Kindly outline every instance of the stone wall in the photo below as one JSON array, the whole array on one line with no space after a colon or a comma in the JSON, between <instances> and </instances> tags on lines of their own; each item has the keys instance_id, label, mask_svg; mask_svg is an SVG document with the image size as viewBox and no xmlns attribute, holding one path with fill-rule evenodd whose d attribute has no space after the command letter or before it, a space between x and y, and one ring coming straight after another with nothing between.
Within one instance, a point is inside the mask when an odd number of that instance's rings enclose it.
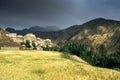
<instances>
[{"instance_id":1,"label":"stone wall","mask_svg":"<svg viewBox=\"0 0 120 80\"><path fill-rule=\"evenodd\" d=\"M17 47L1 47L0 49L3 50L19 50L21 48Z\"/></svg>"}]
</instances>

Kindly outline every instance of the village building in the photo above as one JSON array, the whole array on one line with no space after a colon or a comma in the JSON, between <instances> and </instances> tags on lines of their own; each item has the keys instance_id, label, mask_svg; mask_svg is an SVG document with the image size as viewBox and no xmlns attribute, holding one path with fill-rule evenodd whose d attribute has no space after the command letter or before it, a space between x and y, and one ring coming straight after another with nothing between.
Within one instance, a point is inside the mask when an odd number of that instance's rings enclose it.
<instances>
[{"instance_id":1,"label":"village building","mask_svg":"<svg viewBox=\"0 0 120 80\"><path fill-rule=\"evenodd\" d=\"M26 36L33 37L37 37L33 34L31 33L27 33L29 34L26 34Z\"/></svg>"},{"instance_id":2,"label":"village building","mask_svg":"<svg viewBox=\"0 0 120 80\"><path fill-rule=\"evenodd\" d=\"M24 36L21 35L17 35L18 38L22 38Z\"/></svg>"},{"instance_id":3,"label":"village building","mask_svg":"<svg viewBox=\"0 0 120 80\"><path fill-rule=\"evenodd\" d=\"M10 34L6 34L6 36L11 37L17 37L17 34L15 33L8 33Z\"/></svg>"},{"instance_id":4,"label":"village building","mask_svg":"<svg viewBox=\"0 0 120 80\"><path fill-rule=\"evenodd\" d=\"M9 37L13 40L13 41L19 44L22 46L16 47L1 47L1 49L12 49L10 50L15 49L16 50L17 49L28 49L24 47L26 46L25 45L21 45L22 44L20 43L25 43L27 39L28 40L30 41L31 48L29 49L33 49L32 43L34 42L36 46L37 50L43 50L42 47L43 46L44 47L49 46L49 47L53 46L53 44L51 40L49 39L42 39L35 36L34 34L30 33L27 34L23 36L22 35L18 35L15 33L9 33L5 35ZM20 47L21 48L19 48L19 47Z\"/></svg>"}]
</instances>

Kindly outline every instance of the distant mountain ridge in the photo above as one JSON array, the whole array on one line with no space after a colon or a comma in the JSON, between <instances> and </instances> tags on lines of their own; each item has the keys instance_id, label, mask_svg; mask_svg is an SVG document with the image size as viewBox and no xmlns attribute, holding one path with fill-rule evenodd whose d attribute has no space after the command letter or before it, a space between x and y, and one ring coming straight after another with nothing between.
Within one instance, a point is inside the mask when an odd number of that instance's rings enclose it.
<instances>
[{"instance_id":1,"label":"distant mountain ridge","mask_svg":"<svg viewBox=\"0 0 120 80\"><path fill-rule=\"evenodd\" d=\"M54 31L37 31L33 32L32 30L32 33L36 35L36 36L41 38L44 39L48 38L54 41L54 42L59 44L64 43L71 40L75 40L80 42L81 43L91 47L97 48L99 45L104 44L107 48L109 51L109 53L113 53L120 49L120 21L111 20L102 18L97 18L80 25L74 25L68 28L62 30ZM22 30L25 32L30 32L26 29ZM14 31L12 28L11 31L13 30Z\"/></svg>"},{"instance_id":2,"label":"distant mountain ridge","mask_svg":"<svg viewBox=\"0 0 120 80\"><path fill-rule=\"evenodd\" d=\"M81 25L75 25L63 30L58 31L46 32L35 32L34 34L39 37L44 38L49 38L53 40L57 43L59 44L61 43L65 43L66 41L75 40L80 41L80 43L96 48L100 45L103 44L106 46L110 53L113 53L119 49L120 49L120 21L111 20L102 18L96 18L96 19L89 21Z\"/></svg>"},{"instance_id":3,"label":"distant mountain ridge","mask_svg":"<svg viewBox=\"0 0 120 80\"><path fill-rule=\"evenodd\" d=\"M70 38L70 40L77 40L81 42L83 44L85 44L89 46L93 47L97 49L97 47L98 47L102 44L104 44L109 52L109 53L113 53L120 49L120 21L110 20L109 20L102 18L99 18L92 20L82 25L83 28L75 35Z\"/></svg>"},{"instance_id":4,"label":"distant mountain ridge","mask_svg":"<svg viewBox=\"0 0 120 80\"><path fill-rule=\"evenodd\" d=\"M5 30L11 33L16 33L22 35L24 35L28 33L32 33L40 31L41 32L45 32L52 31L56 31L60 30L58 27L54 26L41 27L39 26L34 26L32 27L31 27L27 29L27 28L20 30L16 30L13 28L9 28L11 27L6 28Z\"/></svg>"}]
</instances>

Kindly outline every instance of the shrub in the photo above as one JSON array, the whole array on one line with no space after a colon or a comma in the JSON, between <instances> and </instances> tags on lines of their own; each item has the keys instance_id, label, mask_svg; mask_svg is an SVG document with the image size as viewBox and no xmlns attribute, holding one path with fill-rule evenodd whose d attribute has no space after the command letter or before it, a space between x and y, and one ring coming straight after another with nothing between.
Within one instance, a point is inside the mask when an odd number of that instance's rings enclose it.
<instances>
[{"instance_id":1,"label":"shrub","mask_svg":"<svg viewBox=\"0 0 120 80\"><path fill-rule=\"evenodd\" d=\"M28 40L27 39L25 44L26 48L31 48L30 41Z\"/></svg>"},{"instance_id":2,"label":"shrub","mask_svg":"<svg viewBox=\"0 0 120 80\"><path fill-rule=\"evenodd\" d=\"M37 49L36 46L35 42L33 40L32 43L33 49Z\"/></svg>"}]
</instances>

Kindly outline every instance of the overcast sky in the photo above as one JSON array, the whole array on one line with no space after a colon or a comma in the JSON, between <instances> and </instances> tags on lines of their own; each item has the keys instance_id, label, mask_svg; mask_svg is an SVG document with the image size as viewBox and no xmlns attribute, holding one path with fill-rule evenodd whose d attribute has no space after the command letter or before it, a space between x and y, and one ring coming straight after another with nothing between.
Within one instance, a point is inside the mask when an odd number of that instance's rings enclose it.
<instances>
[{"instance_id":1,"label":"overcast sky","mask_svg":"<svg viewBox=\"0 0 120 80\"><path fill-rule=\"evenodd\" d=\"M109 19L120 20L120 0L0 0L0 27L6 28L7 27L12 27L18 29L34 26L38 25L39 26L57 26L60 28L65 28L70 26L73 25L85 23L85 22L95 18L101 17Z\"/></svg>"}]
</instances>

